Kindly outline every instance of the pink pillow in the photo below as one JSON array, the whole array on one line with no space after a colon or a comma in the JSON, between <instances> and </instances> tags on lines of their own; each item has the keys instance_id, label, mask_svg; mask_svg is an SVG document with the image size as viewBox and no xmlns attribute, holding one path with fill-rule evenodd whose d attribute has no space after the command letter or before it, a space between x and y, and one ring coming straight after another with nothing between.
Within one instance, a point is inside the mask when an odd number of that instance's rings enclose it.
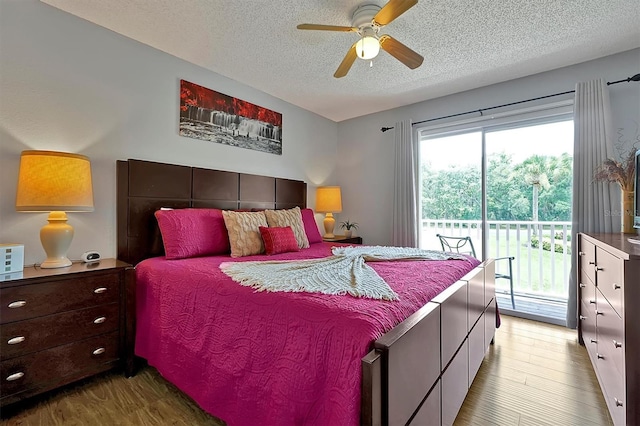
<instances>
[{"instance_id":1,"label":"pink pillow","mask_svg":"<svg viewBox=\"0 0 640 426\"><path fill-rule=\"evenodd\" d=\"M301 210L302 219L304 227L309 243L315 243L323 241L322 237L320 233L315 219L313 210L308 208L302 209Z\"/></svg>"},{"instance_id":2,"label":"pink pillow","mask_svg":"<svg viewBox=\"0 0 640 426\"><path fill-rule=\"evenodd\" d=\"M259 229L264 243L266 255L270 255L288 252L299 251L298 242L291 227L268 227L260 226Z\"/></svg>"},{"instance_id":3,"label":"pink pillow","mask_svg":"<svg viewBox=\"0 0 640 426\"><path fill-rule=\"evenodd\" d=\"M161 233L167 259L178 259L194 257L229 253L230 249L229 238L221 210L217 209L195 208L186 208L171 210L159 210L155 213Z\"/></svg>"}]
</instances>

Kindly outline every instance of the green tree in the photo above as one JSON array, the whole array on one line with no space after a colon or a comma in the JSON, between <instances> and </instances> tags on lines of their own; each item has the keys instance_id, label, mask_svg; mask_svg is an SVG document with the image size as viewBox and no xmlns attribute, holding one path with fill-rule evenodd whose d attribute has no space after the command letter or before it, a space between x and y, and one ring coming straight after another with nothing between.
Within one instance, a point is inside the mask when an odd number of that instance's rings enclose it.
<instances>
[{"instance_id":1,"label":"green tree","mask_svg":"<svg viewBox=\"0 0 640 426\"><path fill-rule=\"evenodd\" d=\"M512 163L512 156L502 153L491 154L488 158L487 169L487 214L489 220L524 220L529 209L530 204L529 201L518 186L517 177L513 174L514 166Z\"/></svg>"},{"instance_id":2,"label":"green tree","mask_svg":"<svg viewBox=\"0 0 640 426\"><path fill-rule=\"evenodd\" d=\"M487 212L489 220L528 221L537 214L540 221L569 221L571 211L572 159L567 153L557 156L532 156L515 165L511 156L504 153L496 153L489 156L487 160ZM422 216L426 218L439 219L480 220L482 211L481 174L480 167L450 167L446 169L437 169L425 162L422 166Z\"/></svg>"},{"instance_id":3,"label":"green tree","mask_svg":"<svg viewBox=\"0 0 640 426\"><path fill-rule=\"evenodd\" d=\"M540 190L548 190L550 186L549 180L546 172L548 169L548 163L546 158L538 155L535 155L525 160L522 165L524 172L524 182L528 185L532 186L533 190L532 197L532 220L537 223L539 219L539 201L538 197Z\"/></svg>"},{"instance_id":4,"label":"green tree","mask_svg":"<svg viewBox=\"0 0 640 426\"><path fill-rule=\"evenodd\" d=\"M478 168L472 168L452 167L448 169L440 170L433 169L430 164L422 164L422 216L427 218L471 220L479 220L481 216L481 189L480 172Z\"/></svg>"}]
</instances>

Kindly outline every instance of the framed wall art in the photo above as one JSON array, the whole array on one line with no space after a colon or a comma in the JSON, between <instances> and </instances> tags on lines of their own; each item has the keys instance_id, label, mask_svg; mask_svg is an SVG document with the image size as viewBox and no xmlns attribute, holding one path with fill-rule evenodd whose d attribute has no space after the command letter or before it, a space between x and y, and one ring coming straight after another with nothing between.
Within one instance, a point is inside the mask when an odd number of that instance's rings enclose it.
<instances>
[{"instance_id":1,"label":"framed wall art","mask_svg":"<svg viewBox=\"0 0 640 426\"><path fill-rule=\"evenodd\" d=\"M226 95L184 80L180 80L180 115L179 134L186 137L203 140L280 155L282 154L282 114L237 98Z\"/></svg>"}]
</instances>

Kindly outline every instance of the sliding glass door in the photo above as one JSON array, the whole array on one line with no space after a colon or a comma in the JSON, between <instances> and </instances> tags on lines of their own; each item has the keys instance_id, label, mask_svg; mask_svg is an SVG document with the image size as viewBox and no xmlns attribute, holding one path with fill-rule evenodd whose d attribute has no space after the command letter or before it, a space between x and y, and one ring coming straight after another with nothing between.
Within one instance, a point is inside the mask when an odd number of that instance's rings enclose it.
<instances>
[{"instance_id":1,"label":"sliding glass door","mask_svg":"<svg viewBox=\"0 0 640 426\"><path fill-rule=\"evenodd\" d=\"M471 236L474 242L475 251L478 258L483 258L482 242L483 238L482 221L483 200L482 193L482 132L469 132L458 134L425 138L420 144L421 210L420 243L422 248L441 250L441 245L437 235L456 236Z\"/></svg>"},{"instance_id":2,"label":"sliding glass door","mask_svg":"<svg viewBox=\"0 0 640 426\"><path fill-rule=\"evenodd\" d=\"M471 236L477 257L502 259L496 262L498 303L501 309L526 317L564 324L566 307L571 250L571 201L572 179L573 125L571 116L518 120L500 125L476 127L465 132L422 134L420 138L421 170L420 180L421 186L421 247L441 250L437 234L452 236Z\"/></svg>"}]
</instances>

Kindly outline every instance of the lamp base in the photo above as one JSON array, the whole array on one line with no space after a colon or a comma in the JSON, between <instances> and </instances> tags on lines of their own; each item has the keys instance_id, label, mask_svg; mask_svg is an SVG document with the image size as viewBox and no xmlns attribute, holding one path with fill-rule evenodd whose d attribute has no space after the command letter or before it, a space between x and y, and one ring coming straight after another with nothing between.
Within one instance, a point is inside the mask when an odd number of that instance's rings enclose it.
<instances>
[{"instance_id":1,"label":"lamp base","mask_svg":"<svg viewBox=\"0 0 640 426\"><path fill-rule=\"evenodd\" d=\"M324 239L325 238L335 238L335 236L333 232L334 230L335 224L335 220L332 213L326 213L325 219L324 219L323 223L325 231Z\"/></svg>"},{"instance_id":2,"label":"lamp base","mask_svg":"<svg viewBox=\"0 0 640 426\"><path fill-rule=\"evenodd\" d=\"M42 245L47 255L46 260L41 263L40 267L45 269L66 267L71 266L72 262L67 257L67 252L73 238L74 230L72 226L67 223L67 217L65 212L57 211L52 211L48 217L48 224L42 227L40 233L40 237Z\"/></svg>"}]
</instances>

